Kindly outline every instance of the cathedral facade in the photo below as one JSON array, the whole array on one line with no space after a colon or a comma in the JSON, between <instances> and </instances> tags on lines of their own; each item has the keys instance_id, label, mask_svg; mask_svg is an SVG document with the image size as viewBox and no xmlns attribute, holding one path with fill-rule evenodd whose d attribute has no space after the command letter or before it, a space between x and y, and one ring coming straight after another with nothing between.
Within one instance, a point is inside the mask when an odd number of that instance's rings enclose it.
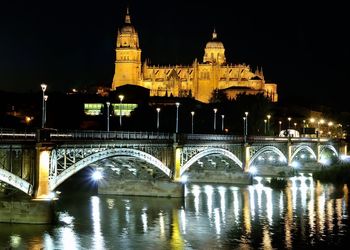
<instances>
[{"instance_id":1,"label":"cathedral facade","mask_svg":"<svg viewBox=\"0 0 350 250\"><path fill-rule=\"evenodd\" d=\"M194 61L192 65L188 66L177 65L171 66L160 66L148 65L147 61L141 64L141 49L139 45L139 41L138 34L131 22L129 11L127 10L124 26L118 31L116 47L116 53L115 72L112 84L112 89L128 84L136 85L144 87L150 90L150 96L167 96L184 97L191 96L202 102L208 103L214 90L220 90L225 92L230 99L235 98L239 93L253 94L262 93L276 103L278 99L277 90L277 85L273 83L265 83L264 76L262 70L257 70L253 73L248 65L243 64L231 65L226 62L224 44L218 40L215 30L212 35L212 39L206 45L204 52L203 62Z\"/></svg>"}]
</instances>

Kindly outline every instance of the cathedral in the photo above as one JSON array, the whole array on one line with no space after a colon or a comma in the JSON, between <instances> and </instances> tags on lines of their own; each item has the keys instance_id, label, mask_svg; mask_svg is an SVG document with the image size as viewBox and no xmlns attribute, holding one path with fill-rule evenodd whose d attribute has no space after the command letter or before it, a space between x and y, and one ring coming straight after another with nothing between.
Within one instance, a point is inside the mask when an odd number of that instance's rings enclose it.
<instances>
[{"instance_id":1,"label":"cathedral","mask_svg":"<svg viewBox=\"0 0 350 250\"><path fill-rule=\"evenodd\" d=\"M150 96L163 96L186 97L190 96L201 102L208 103L214 90L219 90L224 91L229 98L234 99L239 93L253 94L262 93L275 103L278 99L277 90L277 85L273 83L265 83L264 76L262 70L257 70L253 73L248 65L242 64L234 65L226 63L224 44L219 41L215 29L212 34L212 38L206 45L204 52L203 62L194 61L192 65L188 66L177 65L171 66L160 66L148 65L147 61L141 64L141 50L139 44L138 34L131 22L129 11L127 10L124 26L118 32L116 46L116 53L115 72L112 84L112 90L123 85L129 84L141 86L150 90Z\"/></svg>"}]
</instances>

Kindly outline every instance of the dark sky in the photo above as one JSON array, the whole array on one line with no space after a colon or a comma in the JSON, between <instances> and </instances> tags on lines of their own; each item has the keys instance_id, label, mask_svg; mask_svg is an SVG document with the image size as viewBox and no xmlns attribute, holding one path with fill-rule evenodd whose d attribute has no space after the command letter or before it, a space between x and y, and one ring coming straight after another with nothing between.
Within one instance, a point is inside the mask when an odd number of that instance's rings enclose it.
<instances>
[{"instance_id":1,"label":"dark sky","mask_svg":"<svg viewBox=\"0 0 350 250\"><path fill-rule=\"evenodd\" d=\"M349 15L344 3L339 2L281 1L270 3L266 1L199 1L180 0L174 1L146 1L104 0L18 1L3 1L0 5L0 90L13 91L40 91L40 82L46 82L51 90L64 90L68 88L92 85L101 85L110 86L114 72L115 42L118 28L123 24L126 6L129 5L133 24L138 31L143 58L149 58L153 64L191 64L195 58L202 62L206 42L210 40L214 26L220 40L225 44L227 61L231 63L247 63L253 68L262 67L267 81L277 83L281 101L306 102L340 105L347 103L348 92L344 90L349 84L348 72L350 71L349 54Z\"/></svg>"}]
</instances>

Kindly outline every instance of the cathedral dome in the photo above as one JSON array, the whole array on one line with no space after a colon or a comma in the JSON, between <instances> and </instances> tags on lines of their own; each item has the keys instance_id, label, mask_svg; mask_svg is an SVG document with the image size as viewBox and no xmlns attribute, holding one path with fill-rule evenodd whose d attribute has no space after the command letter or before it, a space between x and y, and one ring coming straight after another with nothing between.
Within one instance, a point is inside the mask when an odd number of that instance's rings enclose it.
<instances>
[{"instance_id":1,"label":"cathedral dome","mask_svg":"<svg viewBox=\"0 0 350 250\"><path fill-rule=\"evenodd\" d=\"M207 43L206 45L206 49L224 49L224 47L223 43L218 40L217 38L217 34L214 29L214 31L212 35L212 40Z\"/></svg>"},{"instance_id":2,"label":"cathedral dome","mask_svg":"<svg viewBox=\"0 0 350 250\"><path fill-rule=\"evenodd\" d=\"M214 31L212 35L212 40L210 41L206 44L204 56L203 61L205 63L217 63L221 65L225 63L226 62L225 53L225 49L223 43L218 40L217 38L217 34L214 28Z\"/></svg>"}]
</instances>

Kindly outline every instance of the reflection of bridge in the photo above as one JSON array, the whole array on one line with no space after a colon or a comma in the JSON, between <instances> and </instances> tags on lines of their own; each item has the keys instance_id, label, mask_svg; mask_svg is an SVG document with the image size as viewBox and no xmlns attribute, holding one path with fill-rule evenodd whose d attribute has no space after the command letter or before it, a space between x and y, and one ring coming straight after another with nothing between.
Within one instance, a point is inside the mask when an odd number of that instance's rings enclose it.
<instances>
[{"instance_id":1,"label":"reflection of bridge","mask_svg":"<svg viewBox=\"0 0 350 250\"><path fill-rule=\"evenodd\" d=\"M259 171L259 168L281 169L299 165L303 166L312 165L329 160L337 160L340 153L346 153L346 145L339 141L327 139L310 138L248 137L245 145L241 136L226 135L180 134L172 134L137 132L104 132L88 131L43 133L47 131L40 131L40 133L0 133L0 182L10 185L36 198L45 198L62 183L76 173L87 167L102 169L110 179L120 180L149 181L161 180L178 182L184 175L194 176L204 170L208 182L220 182L219 178L214 177L216 172L226 173L237 173L247 176L247 172L253 167ZM204 174L199 176L204 179Z\"/></svg>"}]
</instances>

